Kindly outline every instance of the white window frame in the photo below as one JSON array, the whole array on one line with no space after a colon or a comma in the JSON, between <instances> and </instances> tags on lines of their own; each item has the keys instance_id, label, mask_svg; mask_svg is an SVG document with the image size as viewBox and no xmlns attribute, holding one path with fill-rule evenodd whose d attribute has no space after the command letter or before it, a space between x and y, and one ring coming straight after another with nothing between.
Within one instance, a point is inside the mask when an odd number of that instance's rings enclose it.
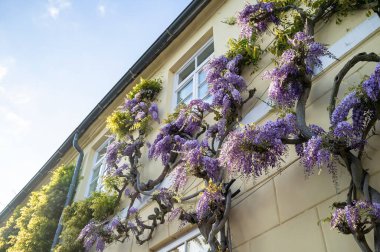
<instances>
[{"instance_id":1,"label":"white window frame","mask_svg":"<svg viewBox=\"0 0 380 252\"><path fill-rule=\"evenodd\" d=\"M99 152L105 148L107 148L110 142L108 138L104 143L99 146L95 151L95 154L93 160L93 165L92 165L90 174L87 186L86 194L87 198L91 196L92 192L96 192L101 191L102 187L102 177L105 171L106 165L105 160L106 153L98 160L97 160L99 156ZM90 189L91 185L94 180L94 173L95 169L100 165L100 167L97 180L97 185L94 191L90 191Z\"/></svg>"},{"instance_id":2,"label":"white window frame","mask_svg":"<svg viewBox=\"0 0 380 252\"><path fill-rule=\"evenodd\" d=\"M197 228L182 236L164 247L156 251L159 252L167 252L176 248L183 244L185 244L185 252L188 252L186 251L187 247L187 242L200 235L201 234L198 228Z\"/></svg>"},{"instance_id":3,"label":"white window frame","mask_svg":"<svg viewBox=\"0 0 380 252\"><path fill-rule=\"evenodd\" d=\"M173 109L178 105L178 93L191 79L193 80L192 95L192 99L196 99L199 98L198 89L199 85L198 80L198 73L203 70L204 67L214 55L215 51L215 44L213 47L213 51L201 64L197 66L197 58L210 44L214 43L214 42L213 38L211 38L194 54L192 56L184 65L176 72L175 77L174 93L172 101ZM196 67L195 68L186 78L179 83L179 74L185 69L186 69L193 60ZM209 97L209 95L205 97Z\"/></svg>"}]
</instances>

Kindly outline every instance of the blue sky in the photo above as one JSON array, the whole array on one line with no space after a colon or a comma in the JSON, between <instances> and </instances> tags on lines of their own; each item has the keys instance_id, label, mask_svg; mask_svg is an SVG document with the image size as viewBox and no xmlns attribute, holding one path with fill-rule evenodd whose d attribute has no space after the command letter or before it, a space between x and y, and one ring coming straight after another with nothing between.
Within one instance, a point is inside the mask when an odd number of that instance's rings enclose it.
<instances>
[{"instance_id":1,"label":"blue sky","mask_svg":"<svg viewBox=\"0 0 380 252\"><path fill-rule=\"evenodd\" d=\"M1 159L0 194L0 209L3 209L41 167L90 111L123 75L128 69L190 2L190 0L106 0L102 1L98 0L0 0L0 155Z\"/></svg>"}]
</instances>

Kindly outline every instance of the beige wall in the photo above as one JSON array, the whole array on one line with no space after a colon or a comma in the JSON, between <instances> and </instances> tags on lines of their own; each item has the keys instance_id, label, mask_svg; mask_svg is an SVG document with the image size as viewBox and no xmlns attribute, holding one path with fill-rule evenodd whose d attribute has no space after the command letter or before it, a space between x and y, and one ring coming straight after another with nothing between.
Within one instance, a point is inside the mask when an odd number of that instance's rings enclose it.
<instances>
[{"instance_id":1,"label":"beige wall","mask_svg":"<svg viewBox=\"0 0 380 252\"><path fill-rule=\"evenodd\" d=\"M273 170L261 178L239 180L234 186L243 190L234 200L231 220L232 240L235 251L287 251L291 252L300 251L360 251L351 237L342 235L329 228L328 224L318 222L329 215L331 202L344 199L349 180L344 168L339 168L339 188L335 187L329 174L324 170L319 174L306 179L303 170L291 146L290 154L285 157L281 170ZM147 78L160 77L164 84L164 89L159 96L160 117L165 118L172 108L173 84L175 73L190 56L210 38L213 37L215 46L215 57L227 51L226 43L229 37L238 37L238 28L229 26L220 22L227 17L235 15L244 5L244 1L233 0L225 1L214 0L201 14L140 76ZM380 33L376 32L343 56L339 62L335 63L316 77L307 109L309 123L317 123L327 129L329 125L327 109L333 78L346 61L353 55L363 51L380 53L379 41ZM107 133L104 120L124 100L121 95L91 127L80 140L85 153L81 174L82 178L78 186L75 201L85 198L95 151L104 140ZM186 233L190 227L178 230L178 222L161 225L155 233L153 239L143 246L137 246L133 239L122 244L111 245L106 251L145 251L154 250ZM334 20L320 25L317 29L316 39L330 46L366 19L364 13L359 13L349 17L338 27ZM270 55L264 55L257 73L251 74L252 69L245 70L244 75L250 86L257 88L257 95L265 100L268 83L261 79L262 72L273 67ZM380 147L378 139L372 138L368 145L368 153L373 159L364 161L370 169L371 183L380 190L380 169L376 163L380 161ZM373 70L374 64L358 64L343 82L344 89L360 82L362 78ZM144 165L143 178L153 178L159 174L162 167L160 162L150 161L145 154L142 161ZM255 111L262 113L263 102L255 99L244 108L245 112ZM275 119L275 115L267 111L258 123L263 123L268 120ZM61 161L73 162L76 156L76 152L70 151ZM152 142L159 130L158 125L148 137L148 141ZM154 206L147 205L143 208L142 215L148 215ZM188 188L189 192L199 189L199 184L195 182ZM271 40L268 36L263 44L269 44ZM120 210L127 203L123 202Z\"/></svg>"}]
</instances>

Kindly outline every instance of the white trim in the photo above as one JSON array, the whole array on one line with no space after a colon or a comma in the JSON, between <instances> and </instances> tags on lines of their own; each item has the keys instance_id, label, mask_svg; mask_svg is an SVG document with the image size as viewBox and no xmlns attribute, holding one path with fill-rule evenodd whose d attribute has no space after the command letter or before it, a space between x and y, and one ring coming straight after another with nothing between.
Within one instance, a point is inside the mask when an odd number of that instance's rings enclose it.
<instances>
[{"instance_id":1,"label":"white trim","mask_svg":"<svg viewBox=\"0 0 380 252\"><path fill-rule=\"evenodd\" d=\"M377 14L373 14L373 15L365 20L354 28L344 36L329 47L329 51L337 58L341 57L348 52L373 33L377 31L380 27L380 19ZM335 62L335 59L328 57L322 57L322 69L316 69L316 74L318 74L330 66Z\"/></svg>"},{"instance_id":2,"label":"white trim","mask_svg":"<svg viewBox=\"0 0 380 252\"><path fill-rule=\"evenodd\" d=\"M268 114L271 109L271 107L267 104L264 102L262 102L256 106L249 111L243 118L241 122L243 124L247 124L257 122Z\"/></svg>"},{"instance_id":3,"label":"white trim","mask_svg":"<svg viewBox=\"0 0 380 252\"><path fill-rule=\"evenodd\" d=\"M178 93L191 79L193 80L192 93L192 99L197 99L198 97L198 73L203 70L204 67L213 56L215 51L215 47L214 45L213 52L199 65L197 65L197 58L210 44L214 43L213 37L212 39L211 37L199 50L198 48L197 52L192 55L186 62L176 73L174 79L174 89L172 101L172 110L174 110L175 109L177 105ZM194 60L195 67L193 71L183 80L179 84L179 74Z\"/></svg>"},{"instance_id":4,"label":"white trim","mask_svg":"<svg viewBox=\"0 0 380 252\"><path fill-rule=\"evenodd\" d=\"M197 228L195 229L183 236L177 239L171 243L164 247L158 250L157 252L167 252L183 244L185 244L185 248L186 246L187 241L188 241L200 235L200 232Z\"/></svg>"},{"instance_id":5,"label":"white trim","mask_svg":"<svg viewBox=\"0 0 380 252\"><path fill-rule=\"evenodd\" d=\"M90 188L92 180L93 180L94 171L95 167L97 167L100 163L100 168L98 176L97 186L95 191L99 191L101 188L101 183L102 181L101 176L103 175L105 168L105 158L106 152L103 157L101 157L98 161L97 159L99 155L99 153L103 148L107 148L110 142L110 140L108 139L103 143L95 150L95 154L93 160L93 165L91 166L91 170L89 179L88 179L86 187L86 191L85 196L87 197L91 196Z\"/></svg>"},{"instance_id":6,"label":"white trim","mask_svg":"<svg viewBox=\"0 0 380 252\"><path fill-rule=\"evenodd\" d=\"M350 51L355 47L361 42L375 32L379 30L380 26L380 18L374 14L368 18L358 25L329 47L329 51L337 58L339 58L343 56ZM270 111L271 107L264 102L261 102L260 104L253 108L246 114L242 120L243 124L253 123L258 121L265 117ZM333 58L327 57L322 57L322 68L315 69L316 75L317 75L324 71L337 61ZM269 100L265 101L269 103Z\"/></svg>"}]
</instances>

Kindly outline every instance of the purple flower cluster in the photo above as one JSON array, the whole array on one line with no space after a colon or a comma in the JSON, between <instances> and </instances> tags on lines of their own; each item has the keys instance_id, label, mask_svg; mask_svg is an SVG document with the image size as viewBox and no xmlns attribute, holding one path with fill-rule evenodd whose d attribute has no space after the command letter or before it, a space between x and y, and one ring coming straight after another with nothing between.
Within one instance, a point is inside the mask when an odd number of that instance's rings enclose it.
<instances>
[{"instance_id":1,"label":"purple flower cluster","mask_svg":"<svg viewBox=\"0 0 380 252\"><path fill-rule=\"evenodd\" d=\"M321 135L326 133L324 129L318 125L312 124L308 126L310 127L309 128L314 135ZM305 144L301 143L295 145L295 150L297 154L299 157L303 157L304 155L305 149Z\"/></svg>"},{"instance_id":2,"label":"purple flower cluster","mask_svg":"<svg viewBox=\"0 0 380 252\"><path fill-rule=\"evenodd\" d=\"M159 202L167 207L167 208L172 209L173 207L173 198L175 195L173 191L166 188L160 188L157 194L155 194L154 198L159 201Z\"/></svg>"},{"instance_id":3,"label":"purple flower cluster","mask_svg":"<svg viewBox=\"0 0 380 252\"><path fill-rule=\"evenodd\" d=\"M208 178L213 179L211 180L216 181L219 176L220 168L219 170L218 159L211 157L213 155L209 151L207 143L203 141L200 145L197 140L192 140L185 143L182 150L183 154L182 160L184 161L184 165L188 168L190 173L197 177L203 177L205 172Z\"/></svg>"},{"instance_id":4,"label":"purple flower cluster","mask_svg":"<svg viewBox=\"0 0 380 252\"><path fill-rule=\"evenodd\" d=\"M314 167L316 166L320 168L326 165L329 169L329 172L335 177L335 172L336 174L335 168L333 164L333 156L328 149L324 148L323 143L322 137L317 135L312 137L305 145L302 157L301 162L304 166L306 175L311 176L314 172Z\"/></svg>"},{"instance_id":5,"label":"purple flower cluster","mask_svg":"<svg viewBox=\"0 0 380 252\"><path fill-rule=\"evenodd\" d=\"M164 165L168 165L170 160L170 158L172 151L178 151L180 147L180 144L186 140L178 135L177 134L174 138L169 134L172 128L176 127L175 126L171 124L163 127L152 144L149 149L148 156L151 160L152 158L157 159L160 157L163 164Z\"/></svg>"},{"instance_id":6,"label":"purple flower cluster","mask_svg":"<svg viewBox=\"0 0 380 252\"><path fill-rule=\"evenodd\" d=\"M96 243L96 251L102 252L103 251L105 247L105 243L103 238L98 234L98 228L95 223L96 222L90 221L81 231L77 239L79 240L83 240L83 243L86 250L86 251L90 250Z\"/></svg>"},{"instance_id":7,"label":"purple flower cluster","mask_svg":"<svg viewBox=\"0 0 380 252\"><path fill-rule=\"evenodd\" d=\"M360 105L360 101L356 94L356 92L354 91L345 96L338 106L335 109L332 114L331 119L332 126L336 126L339 122L345 121L348 115L350 110L354 108L356 106Z\"/></svg>"},{"instance_id":8,"label":"purple flower cluster","mask_svg":"<svg viewBox=\"0 0 380 252\"><path fill-rule=\"evenodd\" d=\"M261 2L254 5L246 5L242 11L238 15L237 19L239 24L241 28L241 36L250 39L255 31L259 33L265 32L267 30L268 24L272 23L279 24L279 19L275 14L274 10L275 5L271 2L265 3L266 2Z\"/></svg>"},{"instance_id":9,"label":"purple flower cluster","mask_svg":"<svg viewBox=\"0 0 380 252\"><path fill-rule=\"evenodd\" d=\"M103 238L102 237L98 237L96 240L96 250L97 252L101 252L104 251L105 247L105 242Z\"/></svg>"},{"instance_id":10,"label":"purple flower cluster","mask_svg":"<svg viewBox=\"0 0 380 252\"><path fill-rule=\"evenodd\" d=\"M114 140L107 148L105 159L106 159L106 163L108 168L115 167L117 166L117 164L120 160L118 155L120 150L121 144L119 141Z\"/></svg>"},{"instance_id":11,"label":"purple flower cluster","mask_svg":"<svg viewBox=\"0 0 380 252\"><path fill-rule=\"evenodd\" d=\"M304 62L306 68L305 70L307 74L314 74L314 68L322 67L322 63L320 57L324 56L328 56L332 57L332 55L325 46L317 42L315 42L313 37L306 34L302 32L297 32L294 36L292 40L289 40L289 44L300 54L303 56Z\"/></svg>"},{"instance_id":12,"label":"purple flower cluster","mask_svg":"<svg viewBox=\"0 0 380 252\"><path fill-rule=\"evenodd\" d=\"M343 122L339 122L334 129L334 131L333 132L336 137L341 138L346 138L344 139L352 138L354 135L354 133L352 125L346 121L341 121Z\"/></svg>"},{"instance_id":13,"label":"purple flower cluster","mask_svg":"<svg viewBox=\"0 0 380 252\"><path fill-rule=\"evenodd\" d=\"M188 180L187 172L186 170L186 166L183 164L179 164L170 175L173 182L173 186L175 191L177 191L180 189L184 188Z\"/></svg>"},{"instance_id":14,"label":"purple flower cluster","mask_svg":"<svg viewBox=\"0 0 380 252\"><path fill-rule=\"evenodd\" d=\"M197 204L196 208L196 212L198 220L198 222L201 222L205 220L212 215L212 211L218 207L222 202L224 198L220 190L221 189L211 182L209 185L202 194Z\"/></svg>"},{"instance_id":15,"label":"purple flower cluster","mask_svg":"<svg viewBox=\"0 0 380 252\"><path fill-rule=\"evenodd\" d=\"M332 228L336 228L343 233L347 233L348 229L351 233L355 233L358 229L360 227L366 224L371 223L377 223L380 219L380 204L376 203L372 203L367 201L355 201L351 205L347 205L343 208L337 208L332 215L330 224Z\"/></svg>"},{"instance_id":16,"label":"purple flower cluster","mask_svg":"<svg viewBox=\"0 0 380 252\"><path fill-rule=\"evenodd\" d=\"M149 114L153 117L151 118L159 123L160 122L158 114L158 108L157 104L153 102L150 107L149 110Z\"/></svg>"},{"instance_id":17,"label":"purple flower cluster","mask_svg":"<svg viewBox=\"0 0 380 252\"><path fill-rule=\"evenodd\" d=\"M249 176L249 175L260 176L271 167L273 168L279 166L282 157L287 151L287 146L283 144L281 139L287 137L297 135L296 126L296 119L293 114L289 114L282 118L281 118L274 122L270 121L261 127L247 126L241 131L235 131L230 134L222 147L219 159L220 164L226 166L229 173L231 174L238 173Z\"/></svg>"},{"instance_id":18,"label":"purple flower cluster","mask_svg":"<svg viewBox=\"0 0 380 252\"><path fill-rule=\"evenodd\" d=\"M152 119L158 122L159 122L158 111L158 107L156 103L145 100L142 100L142 96L138 92L133 99L126 99L125 103L124 104L123 110L128 111L132 114L132 118L134 118L134 123L136 123L140 122L144 119L149 115L151 115ZM149 105L150 102L150 107Z\"/></svg>"},{"instance_id":19,"label":"purple flower cluster","mask_svg":"<svg viewBox=\"0 0 380 252\"><path fill-rule=\"evenodd\" d=\"M314 74L314 68L323 66L320 57L328 55L332 55L328 51L326 47L321 44L314 41L313 37L307 36L304 32L299 32L294 35L293 40L289 40L289 44L292 48L284 51L278 61L278 66L271 71L265 73L263 77L271 81L268 93L269 97L279 105L283 107L292 107L302 92L303 88L302 82L304 74Z\"/></svg>"},{"instance_id":20,"label":"purple flower cluster","mask_svg":"<svg viewBox=\"0 0 380 252\"><path fill-rule=\"evenodd\" d=\"M360 130L357 129L359 128L354 128L351 124L346 121L342 121L337 124L333 131L333 135L341 141L345 142L346 145L351 147L356 148L363 145L363 141L361 138Z\"/></svg>"},{"instance_id":21,"label":"purple flower cluster","mask_svg":"<svg viewBox=\"0 0 380 252\"><path fill-rule=\"evenodd\" d=\"M165 165L169 164L171 153L181 151L183 146L187 141L189 136L193 136L200 129L202 122L202 117L200 114L210 110L210 105L202 100L192 100L189 105L179 111L179 113L176 119L168 123L161 128L160 132L157 136L152 145L150 146L148 156L155 159L161 157L162 163Z\"/></svg>"},{"instance_id":22,"label":"purple flower cluster","mask_svg":"<svg viewBox=\"0 0 380 252\"><path fill-rule=\"evenodd\" d=\"M362 137L363 131L370 120L374 118L375 115L373 105L370 103L378 101L380 86L380 63L376 67L374 72L367 80L362 83L362 90L366 97L362 97L361 92L354 91L345 96L332 113L331 120L333 131L333 135L341 140L346 141L347 145L355 148L363 146L363 142ZM347 118L352 109L352 125L347 122ZM369 104L365 101L369 101Z\"/></svg>"},{"instance_id":23,"label":"purple flower cluster","mask_svg":"<svg viewBox=\"0 0 380 252\"><path fill-rule=\"evenodd\" d=\"M182 208L178 207L171 211L168 217L168 221L170 222L178 218L182 212L183 210Z\"/></svg>"},{"instance_id":24,"label":"purple flower cluster","mask_svg":"<svg viewBox=\"0 0 380 252\"><path fill-rule=\"evenodd\" d=\"M299 79L299 73L297 67L292 63L288 63L290 64L279 65L279 67L275 68L271 71L264 74L264 78L271 80L271 82L268 91L268 95L271 100L275 102L279 105L283 107L290 107L294 106L295 102L301 94L303 89L302 84Z\"/></svg>"},{"instance_id":25,"label":"purple flower cluster","mask_svg":"<svg viewBox=\"0 0 380 252\"><path fill-rule=\"evenodd\" d=\"M332 128L331 134L336 138L342 143L343 142L348 146L352 148L357 148L363 146L364 142L362 139L362 133L365 127L366 122L367 118L371 118L373 115L370 111L366 111L365 107L362 103L357 94L355 90L344 97L340 104L336 107L331 116L331 120ZM348 115L352 109L352 125L347 120Z\"/></svg>"},{"instance_id":26,"label":"purple flower cluster","mask_svg":"<svg viewBox=\"0 0 380 252\"><path fill-rule=\"evenodd\" d=\"M134 215L138 213L138 209L132 206L128 209L128 214L130 215Z\"/></svg>"},{"instance_id":27,"label":"purple flower cluster","mask_svg":"<svg viewBox=\"0 0 380 252\"><path fill-rule=\"evenodd\" d=\"M113 141L108 147L105 155L106 165L106 175L113 176L118 176L125 175L129 167L127 163L120 162L124 156L128 156L133 155L134 152L139 145L138 142L133 142L125 138L122 140L117 140L113 139Z\"/></svg>"},{"instance_id":28,"label":"purple flower cluster","mask_svg":"<svg viewBox=\"0 0 380 252\"><path fill-rule=\"evenodd\" d=\"M378 101L379 97L380 83L380 62L375 68L375 70L373 74L365 81L363 82L362 86L364 91L369 98L371 100L374 102Z\"/></svg>"},{"instance_id":29,"label":"purple flower cluster","mask_svg":"<svg viewBox=\"0 0 380 252\"><path fill-rule=\"evenodd\" d=\"M240 74L240 63L242 59L242 55L237 55L236 57L230 60L223 56L211 60L205 68L207 72L206 79L210 86L210 92L213 96L212 105L218 107L222 107L222 114L224 115L228 114L231 110L231 106L239 107L242 102L241 92L245 91L247 87L244 78Z\"/></svg>"},{"instance_id":30,"label":"purple flower cluster","mask_svg":"<svg viewBox=\"0 0 380 252\"><path fill-rule=\"evenodd\" d=\"M115 217L108 223L107 228L110 232L114 231L115 230L122 225L122 224L119 217L115 216L117 217Z\"/></svg>"}]
</instances>

